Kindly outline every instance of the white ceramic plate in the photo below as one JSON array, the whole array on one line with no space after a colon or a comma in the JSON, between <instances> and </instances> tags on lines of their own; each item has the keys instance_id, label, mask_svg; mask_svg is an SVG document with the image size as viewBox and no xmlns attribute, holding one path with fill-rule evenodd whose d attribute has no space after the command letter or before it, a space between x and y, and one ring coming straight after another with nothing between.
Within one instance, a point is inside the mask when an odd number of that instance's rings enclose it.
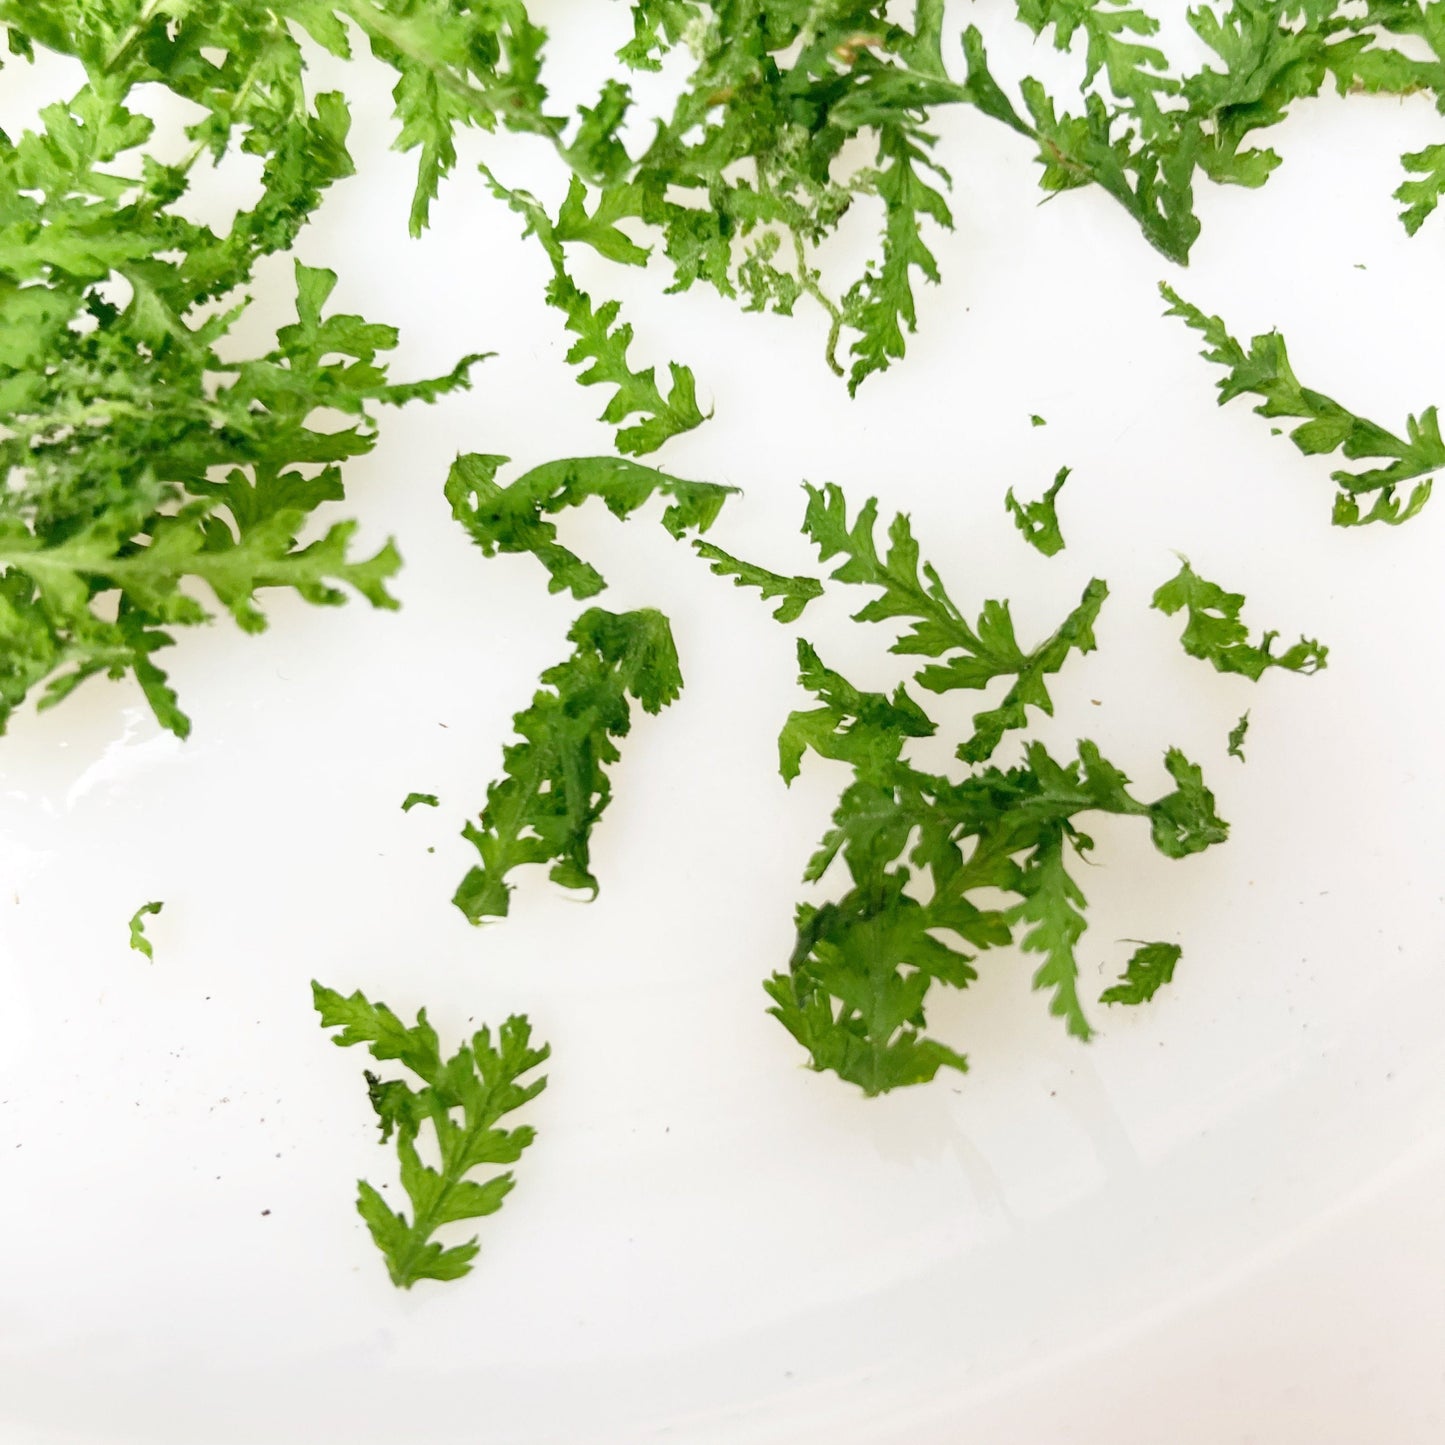
<instances>
[{"instance_id":1,"label":"white ceramic plate","mask_svg":"<svg viewBox=\"0 0 1445 1445\"><path fill-rule=\"evenodd\" d=\"M528 879L507 923L474 931L447 901L470 855L460 838L540 669L561 657L572 611L528 557L485 562L449 519L439 486L457 450L509 453L521 465L609 448L598 397L571 384L558 319L542 307L543 263L465 163L421 243L404 236L408 162L389 155L384 78L363 69L354 138L363 176L336 190L300 253L341 273L337 304L403 327L400 374L444 369L464 350L495 349L472 394L386 418L381 447L348 477L369 536L396 535L407 560L398 615L277 604L261 640L218 626L174 649L173 675L196 726L185 746L159 731L131 686L92 684L55 713L20 718L0 747L0 1107L3 1111L0 1439L8 1445L383 1445L837 1442L843 1445L1435 1442L1445 1429L1442 1116L1445 908L1441 842L1445 503L1402 530L1330 528L1328 463L1302 458L1241 403L1220 412L1193 334L1161 316L1154 283L1171 272L1104 197L1087 192L1039 208L1026 148L976 116L948 117L941 142L958 178L957 219L910 358L851 403L822 368L817 321L749 318L713 297L660 298L662 277L583 268L583 285L625 296L646 359L690 361L717 418L658 457L669 469L746 488L713 532L720 544L786 571L806 568L797 482L830 480L904 510L963 604L1008 594L1026 635L1052 627L1092 574L1111 582L1097 652L1060 675L1052 742L1092 736L1150 793L1170 742L1204 763L1235 836L1203 857L1169 864L1133 828L1100 825L1084 959L1096 993L1140 938L1177 938L1186 948L1175 986L1145 1011L1095 1011L1101 1035L1086 1048L1063 1037L1015 953L987 957L978 986L930 1007L935 1029L970 1053L972 1073L873 1102L804 1069L758 986L788 955L798 878L843 776L815 759L790 792L776 778L774 737L796 694L790 630L642 518L624 527L592 509L564 519L564 537L614 581L605 606L660 605L674 617L688 685L682 701L629 738L594 853L603 893L591 906ZM1388 425L1444 396L1442 225L1407 242L1389 202L1399 152L1439 138L1430 105L1324 100L1270 136L1287 163L1262 194L1200 190L1205 232L1181 289L1244 335L1280 324L1302 377ZM465 1281L393 1291L351 1205L356 1177L395 1181L369 1118L358 1055L327 1044L309 1007L310 978L428 1011L444 1037L524 1009L555 1049L534 1146ZM1317 677L1224 678L1186 657L1148 596L1175 568L1172 548L1248 598L1252 624L1324 638L1330 667ZM880 686L903 675L878 635L848 625L841 601L800 626L831 661ZM1065 462L1065 554L1045 562L1013 534L1002 493L1036 494ZM289 262L273 265L249 327L257 339L286 315ZM126 948L126 919L155 897L153 965ZM4 123L45 87L7 68ZM1247 766L1225 757L1225 733L1251 709ZM489 153L520 178L538 159L508 141ZM441 810L399 811L411 789L439 793ZM579 76L606 51L570 46Z\"/></svg>"}]
</instances>

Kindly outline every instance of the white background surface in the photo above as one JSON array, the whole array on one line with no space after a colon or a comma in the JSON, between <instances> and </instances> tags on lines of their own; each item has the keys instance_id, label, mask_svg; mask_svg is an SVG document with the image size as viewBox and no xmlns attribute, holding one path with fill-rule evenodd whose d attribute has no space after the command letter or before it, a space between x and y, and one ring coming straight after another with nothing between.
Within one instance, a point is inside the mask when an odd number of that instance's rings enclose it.
<instances>
[{"instance_id":1,"label":"white background surface","mask_svg":"<svg viewBox=\"0 0 1445 1445\"><path fill-rule=\"evenodd\" d=\"M219 625L167 654L196 733L184 746L157 729L132 685L91 684L55 713L19 718L0 747L0 1113L3 1129L0 1439L8 1445L241 1445L686 1442L1041 1445L1434 1442L1445 1432L1442 1067L1441 664L1443 502L1401 531L1331 529L1329 462L1302 458L1241 403L1220 411L1193 334L1158 314L1161 277L1245 335L1280 324L1302 378L1390 426L1444 394L1445 222L1408 241L1393 214L1399 152L1440 139L1429 103L1319 100L1268 136L1287 162L1263 193L1200 190L1205 231L1188 274L1167 266L1097 192L1039 205L1026 146L975 115L940 122L958 220L908 360L851 402L821 366L822 325L743 316L716 297L661 298L664 277L581 267L583 286L626 297L644 359L689 361L716 419L657 457L670 471L743 486L712 537L778 570L805 570L799 479L830 480L904 510L965 609L1007 594L1026 638L1053 628L1092 574L1111 583L1097 651L1058 677L1052 745L1090 735L1153 796L1171 742L1204 764L1235 835L1208 855L1170 864L1124 819L1098 825L1084 981L1096 995L1142 937L1184 944L1176 985L1145 1011L1092 1010L1101 1035L1086 1048L1064 1037L1015 952L985 956L978 985L929 1006L935 1032L970 1052L972 1073L874 1102L805 1069L758 987L788 957L799 875L846 775L813 759L790 792L776 776L775 736L794 691L794 633L864 685L903 677L882 630L850 627L840 599L785 630L642 517L624 528L593 508L562 519L563 538L613 581L603 606L660 605L673 617L688 687L678 705L634 729L593 851L603 893L591 906L527 878L505 923L474 931L447 901L471 854L458 829L481 804L510 728L576 612L528 557L484 561L450 519L439 486L459 449L509 453L519 466L609 449L600 394L571 383L559 319L541 305L544 262L464 163L420 243L404 236L410 162L388 154L385 83L351 75L360 177L337 188L299 252L342 273L335 304L403 327L398 376L445 369L464 350L494 349L471 394L385 418L380 448L349 470L350 507L407 557L398 615L277 604L259 641ZM356 1176L397 1185L368 1114L359 1055L327 1044L308 1002L310 978L430 1012L444 1039L522 1009L554 1047L550 1086L530 1113L541 1134L466 1281L394 1292L351 1204ZM1333 651L1318 677L1223 678L1179 651L1179 623L1146 608L1178 551L1248 598L1251 623L1321 637ZM1064 555L1041 560L1012 531L1002 493L1036 496L1065 462ZM261 345L289 305L289 260L268 267L247 335ZM612 35L557 44L579 91L606 68ZM126 919L153 897L154 965L126 948ZM540 157L505 141L487 151L506 180L530 179ZM1225 757L1225 733L1251 708L1247 766ZM32 95L15 68L4 71L4 125ZM442 809L399 812L410 789L440 793ZM978 704L965 696L939 708L956 731Z\"/></svg>"}]
</instances>

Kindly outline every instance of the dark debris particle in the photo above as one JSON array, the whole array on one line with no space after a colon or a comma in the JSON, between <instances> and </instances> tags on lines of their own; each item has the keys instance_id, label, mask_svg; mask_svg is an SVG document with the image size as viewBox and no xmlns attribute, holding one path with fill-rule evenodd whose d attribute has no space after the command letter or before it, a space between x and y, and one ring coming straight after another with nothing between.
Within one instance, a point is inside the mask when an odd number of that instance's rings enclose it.
<instances>
[{"instance_id":1,"label":"dark debris particle","mask_svg":"<svg viewBox=\"0 0 1445 1445\"><path fill-rule=\"evenodd\" d=\"M268 1216L271 1214L271 1210L269 1208L261 1210L262 1217Z\"/></svg>"}]
</instances>

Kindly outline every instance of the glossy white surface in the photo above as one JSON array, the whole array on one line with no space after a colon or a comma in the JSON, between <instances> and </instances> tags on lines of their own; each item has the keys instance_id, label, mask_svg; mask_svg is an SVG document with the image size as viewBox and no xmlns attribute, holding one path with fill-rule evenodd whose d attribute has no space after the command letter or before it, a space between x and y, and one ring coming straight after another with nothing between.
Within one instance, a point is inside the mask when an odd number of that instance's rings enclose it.
<instances>
[{"instance_id":1,"label":"glossy white surface","mask_svg":"<svg viewBox=\"0 0 1445 1445\"><path fill-rule=\"evenodd\" d=\"M815 759L789 792L776 776L774 735L796 694L793 633L871 685L904 672L837 604L786 630L644 518L623 527L593 508L563 519L563 537L614 582L604 606L660 605L673 616L688 686L677 706L634 729L594 851L603 893L590 907L528 878L506 923L474 931L447 901L470 856L460 837L540 669L560 657L572 612L528 557L484 561L450 520L439 485L457 450L510 453L518 465L608 449L599 396L570 382L559 321L541 306L542 262L464 164L422 242L404 236L408 161L388 154L384 87L371 78L353 137L363 174L333 195L300 254L341 272L336 303L403 327L399 374L445 369L464 350L494 349L471 394L385 418L381 447L349 472L351 507L408 558L397 615L277 604L260 640L220 625L174 648L172 673L196 727L185 746L159 731L131 686L91 684L57 712L20 718L0 747L1 1238L0 1439L7 1445L693 1444L1233 1445L1237 1441L1426 1445L1445 1436L1445 1113L1445 875L1441 862L1445 501L1402 530L1330 528L1328 462L1302 458L1241 403L1219 411L1193 334L1159 316L1161 277L1245 335L1280 324L1302 378L1387 424L1444 397L1445 221L1407 241L1390 202L1400 152L1439 139L1431 105L1319 100L1269 137L1287 163L1263 193L1200 190L1205 231L1189 273L1172 273L1105 198L1086 192L1040 208L1025 148L979 117L949 117L941 144L958 180L957 219L910 358L851 402L821 366L819 325L743 316L715 297L661 298L662 277L583 268L583 284L625 296L646 358L692 363L716 420L659 454L667 469L746 488L712 533L719 544L785 571L806 568L798 480L832 481L906 511L963 606L1008 594L1025 636L1050 628L1093 574L1111 582L1097 651L1059 676L1051 742L1091 736L1151 794L1171 742L1205 765L1235 836L1209 855L1169 864L1135 828L1100 824L1084 958L1095 994L1140 938L1177 938L1186 949L1174 988L1142 1012L1093 1010L1101 1036L1086 1048L1064 1038L1013 952L986 957L979 985L929 1008L935 1030L971 1053L972 1073L874 1102L800 1068L795 1046L764 1013L759 980L787 960L797 880L843 776ZM394 1178L368 1118L359 1056L327 1045L309 1008L311 977L429 1012L444 1037L524 1009L555 1050L535 1144L468 1280L395 1293L351 1207L355 1177ZM1187 659L1148 596L1174 570L1173 548L1248 597L1251 623L1328 642L1328 671L1249 684ZM1076 469L1059 506L1070 548L1047 562L1021 544L1002 508L1007 486L1033 497L1064 462ZM289 261L269 267L249 335L285 317ZM154 965L126 949L126 919L154 897ZM1251 708L1247 767L1225 757L1225 733ZM491 151L523 176L538 160L505 141ZM442 809L399 812L411 789L439 793Z\"/></svg>"}]
</instances>

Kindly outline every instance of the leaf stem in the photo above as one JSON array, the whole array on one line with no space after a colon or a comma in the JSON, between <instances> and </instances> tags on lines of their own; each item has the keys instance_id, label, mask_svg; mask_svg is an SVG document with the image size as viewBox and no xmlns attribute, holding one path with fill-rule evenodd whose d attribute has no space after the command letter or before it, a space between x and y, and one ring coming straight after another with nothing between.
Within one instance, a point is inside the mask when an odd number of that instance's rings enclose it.
<instances>
[{"instance_id":1,"label":"leaf stem","mask_svg":"<svg viewBox=\"0 0 1445 1445\"><path fill-rule=\"evenodd\" d=\"M830 327L825 347L825 360L831 371L840 378L845 375L844 369L837 359L837 347L845 316L840 307L828 297L816 281L816 273L808 266L804 240L797 230L790 227L790 233L794 246L800 285L827 313L830 319Z\"/></svg>"},{"instance_id":2,"label":"leaf stem","mask_svg":"<svg viewBox=\"0 0 1445 1445\"><path fill-rule=\"evenodd\" d=\"M110 74L128 54L158 12L162 0L146 0L139 14L104 61L101 68L103 73Z\"/></svg>"}]
</instances>

